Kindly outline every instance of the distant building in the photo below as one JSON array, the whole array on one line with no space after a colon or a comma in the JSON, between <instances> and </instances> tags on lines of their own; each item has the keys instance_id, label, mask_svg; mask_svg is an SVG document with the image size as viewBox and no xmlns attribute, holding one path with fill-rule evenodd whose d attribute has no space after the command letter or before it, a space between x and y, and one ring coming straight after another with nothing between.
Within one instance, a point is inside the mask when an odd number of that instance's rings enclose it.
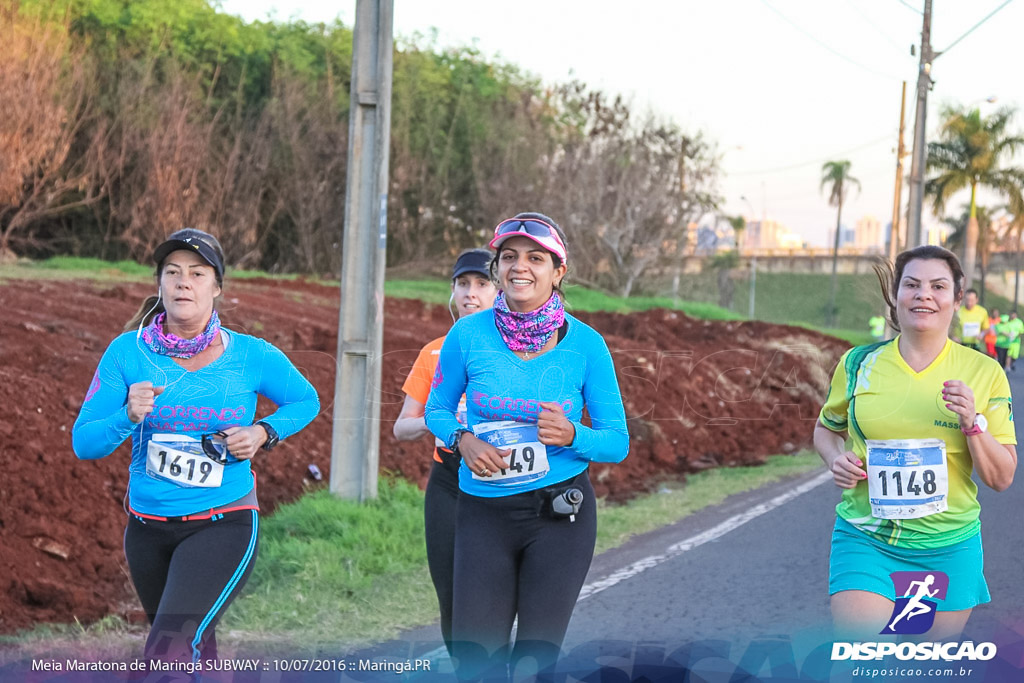
<instances>
[{"instance_id":1,"label":"distant building","mask_svg":"<svg viewBox=\"0 0 1024 683\"><path fill-rule=\"evenodd\" d=\"M744 249L794 249L803 247L803 240L799 235L791 231L779 222L770 219L762 221L747 221L744 237Z\"/></svg>"},{"instance_id":2,"label":"distant building","mask_svg":"<svg viewBox=\"0 0 1024 683\"><path fill-rule=\"evenodd\" d=\"M866 253L883 253L886 243L886 231L883 230L881 222L873 216L865 216L858 220L855 226L854 233L853 247Z\"/></svg>"},{"instance_id":3,"label":"distant building","mask_svg":"<svg viewBox=\"0 0 1024 683\"><path fill-rule=\"evenodd\" d=\"M853 247L855 243L856 233L855 229L852 229L845 226L841 225L840 230L839 248ZM835 230L831 228L828 232L827 243L826 247L831 248L834 246L835 234Z\"/></svg>"}]
</instances>

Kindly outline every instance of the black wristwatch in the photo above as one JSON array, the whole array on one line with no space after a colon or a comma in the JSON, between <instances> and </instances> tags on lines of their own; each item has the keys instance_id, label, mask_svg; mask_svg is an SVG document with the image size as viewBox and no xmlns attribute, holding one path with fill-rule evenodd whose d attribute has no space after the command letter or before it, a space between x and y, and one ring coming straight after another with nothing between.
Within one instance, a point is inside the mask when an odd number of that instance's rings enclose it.
<instances>
[{"instance_id":1,"label":"black wristwatch","mask_svg":"<svg viewBox=\"0 0 1024 683\"><path fill-rule=\"evenodd\" d=\"M455 434L449 446L449 450L453 452L457 451L463 434L470 433L470 430L464 429L460 429L455 432Z\"/></svg>"},{"instance_id":2,"label":"black wristwatch","mask_svg":"<svg viewBox=\"0 0 1024 683\"><path fill-rule=\"evenodd\" d=\"M270 451L279 443L280 439L278 434L274 428L270 424L265 421L258 421L255 425L261 426L265 429L268 438L262 446L262 450Z\"/></svg>"}]
</instances>

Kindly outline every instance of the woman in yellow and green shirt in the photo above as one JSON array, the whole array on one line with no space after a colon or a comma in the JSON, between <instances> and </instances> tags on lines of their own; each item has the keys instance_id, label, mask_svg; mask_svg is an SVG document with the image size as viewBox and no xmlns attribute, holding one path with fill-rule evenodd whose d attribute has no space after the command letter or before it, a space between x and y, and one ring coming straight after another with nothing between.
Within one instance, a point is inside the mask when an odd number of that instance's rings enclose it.
<instances>
[{"instance_id":1,"label":"woman in yellow and green shirt","mask_svg":"<svg viewBox=\"0 0 1024 683\"><path fill-rule=\"evenodd\" d=\"M892 572L942 572L948 576L948 591L936 603L936 613L928 638L951 637L962 630L974 606L990 600L983 569L977 489L970 476L975 469L983 483L1000 492L1013 482L1016 457L1010 390L1005 375L994 360L951 341L947 334L962 297L963 272L955 255L941 247L923 246L900 254L891 270L878 273L893 326L901 333L891 341L850 349L840 360L814 432L814 445L843 491L833 535L830 563L831 605L837 636L867 636L876 641L883 626L889 629L896 598Z\"/></svg>"}]
</instances>

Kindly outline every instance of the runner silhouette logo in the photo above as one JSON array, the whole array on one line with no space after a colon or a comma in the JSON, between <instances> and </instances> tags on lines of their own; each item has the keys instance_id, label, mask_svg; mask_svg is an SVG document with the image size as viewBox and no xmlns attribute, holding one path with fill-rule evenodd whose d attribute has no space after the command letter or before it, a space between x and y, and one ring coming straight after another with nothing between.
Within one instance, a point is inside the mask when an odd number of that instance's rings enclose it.
<instances>
[{"instance_id":1,"label":"runner silhouette logo","mask_svg":"<svg viewBox=\"0 0 1024 683\"><path fill-rule=\"evenodd\" d=\"M892 572L890 577L894 585L896 598L893 610L886 626L880 633L885 635L896 634L915 635L924 634L932 627L937 609L937 600L944 600L947 594L949 579L945 573L937 571L920 572L916 571Z\"/></svg>"}]
</instances>

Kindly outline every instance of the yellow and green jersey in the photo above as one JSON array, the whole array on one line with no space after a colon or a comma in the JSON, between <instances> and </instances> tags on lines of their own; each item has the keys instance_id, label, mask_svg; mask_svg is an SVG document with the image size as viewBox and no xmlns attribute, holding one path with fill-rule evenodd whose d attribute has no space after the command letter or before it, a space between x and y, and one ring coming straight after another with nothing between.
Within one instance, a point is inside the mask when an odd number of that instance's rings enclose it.
<instances>
[{"instance_id":1,"label":"yellow and green jersey","mask_svg":"<svg viewBox=\"0 0 1024 683\"><path fill-rule=\"evenodd\" d=\"M976 305L970 309L963 307L959 309L958 314L957 337L965 344L975 344L981 341L983 336L981 332L986 330L990 327L988 311L982 306Z\"/></svg>"},{"instance_id":2,"label":"yellow and green jersey","mask_svg":"<svg viewBox=\"0 0 1024 683\"><path fill-rule=\"evenodd\" d=\"M943 383L950 380L962 380L973 392L977 411L986 415L989 432L1002 444L1016 444L1009 384L1003 371L993 359L949 341L932 364L919 373L910 368L899 353L897 339L851 349L842 357L833 376L828 396L819 416L820 423L832 431L849 433L853 452L867 464L866 440L941 439L946 445L949 486L947 510L915 519L880 519L872 516L867 481L860 481L855 488L845 490L836 512L845 520L879 540L894 546L920 549L944 547L970 537L980 528L977 487L971 479L973 464L957 415L946 407L942 395Z\"/></svg>"},{"instance_id":3,"label":"yellow and green jersey","mask_svg":"<svg viewBox=\"0 0 1024 683\"><path fill-rule=\"evenodd\" d=\"M1009 348L1009 356L1015 360L1019 357L1022 335L1024 335L1024 318L1011 319L1008 323L1011 337Z\"/></svg>"}]
</instances>

